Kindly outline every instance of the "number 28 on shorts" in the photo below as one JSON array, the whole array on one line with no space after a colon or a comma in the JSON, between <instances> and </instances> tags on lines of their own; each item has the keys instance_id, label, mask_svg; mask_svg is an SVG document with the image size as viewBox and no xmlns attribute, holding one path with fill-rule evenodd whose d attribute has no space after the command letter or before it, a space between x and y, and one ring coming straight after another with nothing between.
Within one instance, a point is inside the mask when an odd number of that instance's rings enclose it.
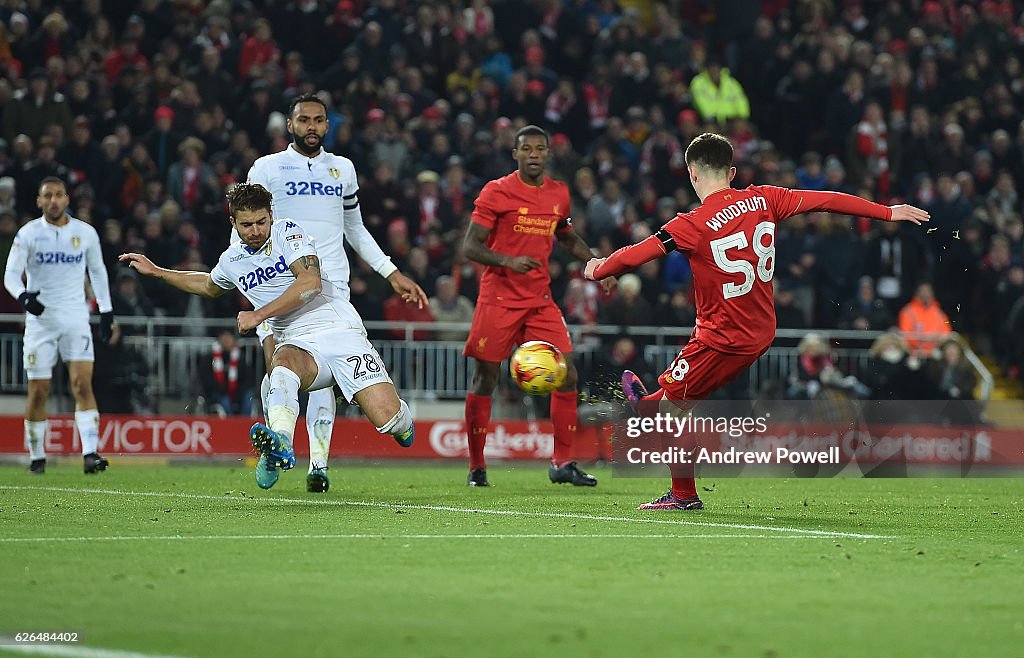
<instances>
[{"instance_id":1,"label":"number 28 on shorts","mask_svg":"<svg viewBox=\"0 0 1024 658\"><path fill-rule=\"evenodd\" d=\"M669 383L677 383L682 382L690 367L682 352L680 352L670 366L665 377L665 381Z\"/></svg>"}]
</instances>

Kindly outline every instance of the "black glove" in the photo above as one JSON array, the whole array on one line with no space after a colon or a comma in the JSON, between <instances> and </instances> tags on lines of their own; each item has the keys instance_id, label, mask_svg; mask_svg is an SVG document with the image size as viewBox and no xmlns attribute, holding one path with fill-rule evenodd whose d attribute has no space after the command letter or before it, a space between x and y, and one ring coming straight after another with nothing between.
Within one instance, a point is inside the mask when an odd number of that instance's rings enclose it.
<instances>
[{"instance_id":1,"label":"black glove","mask_svg":"<svg viewBox=\"0 0 1024 658\"><path fill-rule=\"evenodd\" d=\"M25 291L19 295L18 300L23 306L26 311L36 316L41 315L45 309L45 306L39 302L37 298L40 293L38 291L34 292Z\"/></svg>"},{"instance_id":2,"label":"black glove","mask_svg":"<svg viewBox=\"0 0 1024 658\"><path fill-rule=\"evenodd\" d=\"M109 343L113 335L113 329L114 317L113 312L100 313L99 332L100 338L103 343Z\"/></svg>"}]
</instances>

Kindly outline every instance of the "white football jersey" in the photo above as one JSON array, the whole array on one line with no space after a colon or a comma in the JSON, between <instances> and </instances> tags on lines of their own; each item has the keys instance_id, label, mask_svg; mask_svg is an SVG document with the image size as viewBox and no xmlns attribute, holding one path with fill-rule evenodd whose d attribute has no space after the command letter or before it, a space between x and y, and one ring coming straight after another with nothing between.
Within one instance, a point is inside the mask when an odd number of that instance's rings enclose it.
<instances>
[{"instance_id":1,"label":"white football jersey","mask_svg":"<svg viewBox=\"0 0 1024 658\"><path fill-rule=\"evenodd\" d=\"M287 217L303 226L315 240L317 252L325 278L331 281L347 296L350 273L350 266L345 249L346 240L373 269L386 277L396 269L363 225L357 199L358 185L354 164L348 159L322 150L314 157L308 158L290 146L282 151L259 158L254 163L248 175L248 182L260 184L273 194L273 216L281 218ZM236 232L231 242L239 241Z\"/></svg>"},{"instance_id":2,"label":"white football jersey","mask_svg":"<svg viewBox=\"0 0 1024 658\"><path fill-rule=\"evenodd\" d=\"M288 219L273 221L268 242L260 249L254 251L242 242L232 244L221 256L211 272L212 282L224 289L237 288L256 309L261 308L279 297L296 280L289 267L299 258L318 254L314 241L299 224ZM346 296L339 291L330 280L323 279L321 292L312 300L292 312L272 318L268 322L274 334L281 341L321 331L326 327L339 327L363 330L362 322Z\"/></svg>"},{"instance_id":3,"label":"white football jersey","mask_svg":"<svg viewBox=\"0 0 1024 658\"><path fill-rule=\"evenodd\" d=\"M107 273L103 262L98 234L92 226L69 216L69 222L61 226L50 224L43 216L32 220L21 227L15 236L6 267L4 278L5 287L15 299L24 291L39 292L38 301L46 307L39 320L54 319L58 320L62 317L88 315L89 311L85 294L85 275L87 271L100 312L110 312L112 307ZM22 283L23 272L27 281Z\"/></svg>"}]
</instances>

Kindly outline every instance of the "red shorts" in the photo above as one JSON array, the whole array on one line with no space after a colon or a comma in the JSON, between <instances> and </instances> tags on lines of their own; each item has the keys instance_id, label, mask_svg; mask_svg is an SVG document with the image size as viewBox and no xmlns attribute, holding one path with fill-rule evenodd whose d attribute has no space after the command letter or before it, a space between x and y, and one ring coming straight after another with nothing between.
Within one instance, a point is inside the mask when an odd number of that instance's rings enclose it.
<instances>
[{"instance_id":1,"label":"red shorts","mask_svg":"<svg viewBox=\"0 0 1024 658\"><path fill-rule=\"evenodd\" d=\"M549 342L565 354L572 353L572 345L564 318L559 308L553 303L537 307L512 309L480 302L476 308L471 328L464 350L464 354L482 361L499 362L510 356L513 346L529 341L538 340Z\"/></svg>"},{"instance_id":2,"label":"red shorts","mask_svg":"<svg viewBox=\"0 0 1024 658\"><path fill-rule=\"evenodd\" d=\"M756 361L768 348L757 354L737 355L724 353L711 348L696 340L690 340L676 358L659 378L659 384L669 400L705 400L717 390L730 383Z\"/></svg>"}]
</instances>

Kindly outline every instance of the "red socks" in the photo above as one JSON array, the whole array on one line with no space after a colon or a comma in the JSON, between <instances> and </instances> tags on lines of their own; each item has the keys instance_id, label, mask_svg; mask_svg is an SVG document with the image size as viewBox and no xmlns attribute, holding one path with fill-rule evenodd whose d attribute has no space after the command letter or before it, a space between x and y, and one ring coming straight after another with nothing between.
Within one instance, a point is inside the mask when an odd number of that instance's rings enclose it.
<instances>
[{"instance_id":1,"label":"red socks","mask_svg":"<svg viewBox=\"0 0 1024 658\"><path fill-rule=\"evenodd\" d=\"M555 466L559 467L573 460L572 455L572 444L573 438L577 431L578 417L577 399L578 395L576 391L555 391L551 393L550 414L554 429L554 448L552 462Z\"/></svg>"},{"instance_id":2,"label":"red socks","mask_svg":"<svg viewBox=\"0 0 1024 658\"><path fill-rule=\"evenodd\" d=\"M683 500L691 499L698 497L696 490L695 479L691 476L689 477L677 477L673 476L671 479L671 489L676 498ZM693 470L691 465L690 472Z\"/></svg>"},{"instance_id":3,"label":"red socks","mask_svg":"<svg viewBox=\"0 0 1024 658\"><path fill-rule=\"evenodd\" d=\"M486 463L484 459L484 451L491 412L492 397L488 396L482 396L471 392L467 394L465 409L465 423L467 432L470 457L470 471L479 468L486 468Z\"/></svg>"},{"instance_id":4,"label":"red socks","mask_svg":"<svg viewBox=\"0 0 1024 658\"><path fill-rule=\"evenodd\" d=\"M578 419L577 400L577 391L556 391L551 394L550 414L554 428L554 449L552 461L556 467L572 461L572 440L577 430ZM467 432L470 457L470 470L486 467L484 451L491 412L492 397L469 393L466 398L465 413L465 423Z\"/></svg>"},{"instance_id":5,"label":"red socks","mask_svg":"<svg viewBox=\"0 0 1024 658\"><path fill-rule=\"evenodd\" d=\"M684 500L698 497L696 490L694 464L675 464L670 466L671 476L671 489L674 496L679 499ZM666 447L680 447L691 451L696 448L696 437L691 433L687 433L681 436L666 441ZM642 399L646 401L657 401L665 398L663 389L659 389ZM690 408L696 403L679 401L675 403L682 408Z\"/></svg>"},{"instance_id":6,"label":"red socks","mask_svg":"<svg viewBox=\"0 0 1024 658\"><path fill-rule=\"evenodd\" d=\"M696 470L692 462L687 464L674 464L670 466L672 481L672 492L678 498L684 500L697 497L694 475ZM697 444L697 437L691 432L687 431L672 441L673 445L691 452L696 450Z\"/></svg>"}]
</instances>

